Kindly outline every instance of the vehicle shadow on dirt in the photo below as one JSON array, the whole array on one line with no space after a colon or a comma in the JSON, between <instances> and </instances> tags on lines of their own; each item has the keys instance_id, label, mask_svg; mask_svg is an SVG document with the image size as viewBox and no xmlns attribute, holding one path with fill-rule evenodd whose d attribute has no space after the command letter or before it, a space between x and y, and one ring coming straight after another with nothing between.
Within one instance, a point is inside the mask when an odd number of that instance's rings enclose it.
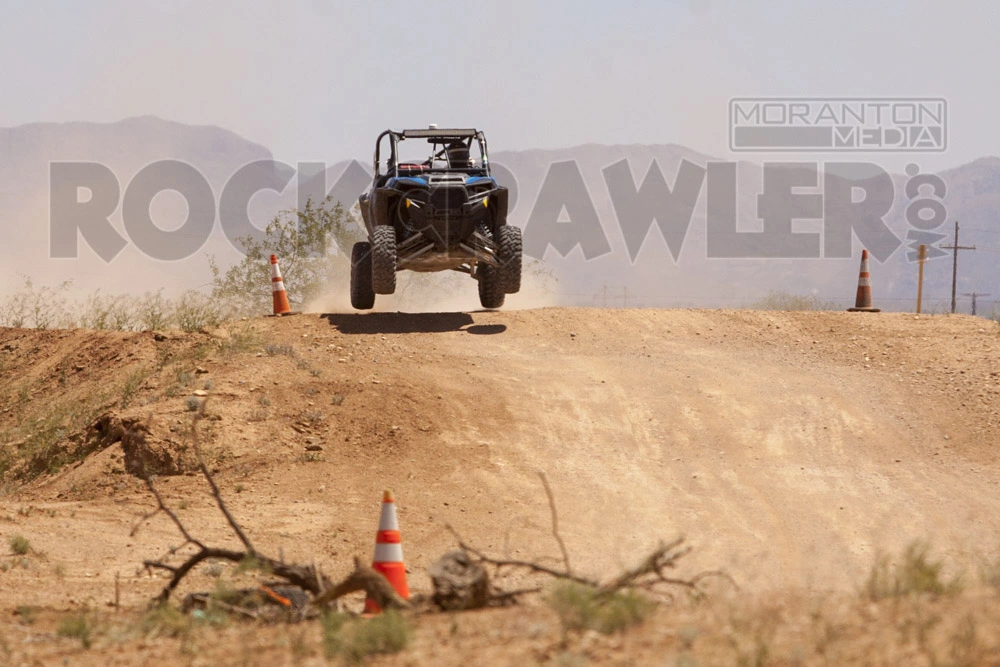
<instances>
[{"instance_id":1,"label":"vehicle shadow on dirt","mask_svg":"<svg viewBox=\"0 0 1000 667\"><path fill-rule=\"evenodd\" d=\"M462 312L428 313L365 313L339 314L331 313L320 315L341 333L348 334L389 334L412 333L438 333L462 331L476 335L493 335L505 332L507 327L503 324L476 325L471 314Z\"/></svg>"}]
</instances>

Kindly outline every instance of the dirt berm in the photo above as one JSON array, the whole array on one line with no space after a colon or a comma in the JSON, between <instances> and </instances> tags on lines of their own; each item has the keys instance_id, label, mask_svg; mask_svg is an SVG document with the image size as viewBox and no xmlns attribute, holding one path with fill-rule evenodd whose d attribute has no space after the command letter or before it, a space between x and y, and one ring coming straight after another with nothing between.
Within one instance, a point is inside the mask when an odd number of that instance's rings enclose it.
<instances>
[{"instance_id":1,"label":"dirt berm","mask_svg":"<svg viewBox=\"0 0 1000 667\"><path fill-rule=\"evenodd\" d=\"M975 317L802 312L552 309L525 311L427 314L332 314L239 322L211 333L162 335L0 329L0 432L26 450L34 445L25 425L72 418L66 405L86 405L92 429L53 434L41 460L15 462L0 500L3 533L23 533L44 559L0 575L3 612L28 603L56 610L109 602L119 572L122 605L140 606L163 585L137 567L180 541L162 516L131 538L130 528L153 501L132 471L141 463L159 471L157 484L196 534L221 545L233 543L200 478L191 474L189 427L193 392L204 393L209 417L201 424L201 444L230 507L260 549L302 562L319 561L331 577L347 573L353 553L370 557L382 488L395 490L412 589L428 590L425 567L454 545L445 523L483 550L525 558L559 557L538 472L546 472L558 505L561 532L576 570L603 576L631 563L658 540L684 534L695 550L686 560L690 570L722 568L745 590L851 590L863 580L877 549L896 553L915 539L928 539L947 561L962 567L995 548L1000 521L997 448L1000 419L1000 325ZM142 430L147 460L139 461L118 432ZM191 586L212 587L207 577L192 577ZM15 490L14 475L35 480Z\"/></svg>"}]
</instances>

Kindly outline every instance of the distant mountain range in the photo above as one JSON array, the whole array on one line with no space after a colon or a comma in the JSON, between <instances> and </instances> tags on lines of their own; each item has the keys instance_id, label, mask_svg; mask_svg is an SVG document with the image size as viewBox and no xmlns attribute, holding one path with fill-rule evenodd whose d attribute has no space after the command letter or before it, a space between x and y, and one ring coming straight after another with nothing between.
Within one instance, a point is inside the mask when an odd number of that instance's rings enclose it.
<instances>
[{"instance_id":1,"label":"distant mountain range","mask_svg":"<svg viewBox=\"0 0 1000 667\"><path fill-rule=\"evenodd\" d=\"M532 236L531 213L552 163L575 161L611 251L586 261L579 247L564 257L550 247L545 264L559 279L553 288L562 304L730 307L750 303L773 290L812 295L845 307L854 298L861 245L856 239L850 259L712 259L706 257L706 209L704 184L676 262L654 224L634 262L630 260L602 170L625 159L635 182L642 183L654 159L671 188L684 160L700 167L716 159L679 145L589 145L553 150L494 151L491 158L503 180L516 187L516 200L509 218ZM144 165L169 158L192 164L204 175L217 195L231 175L248 163L272 158L270 150L219 127L182 125L150 116L109 123L35 124L0 130L0 259L6 268L0 294L22 273L51 284L69 279L83 291L132 292L163 288L168 294L206 284L210 278L205 254L213 254L224 264L237 258L218 228L198 254L178 262L151 261L130 244L109 264L96 255L81 238L78 259L49 259L49 163L55 161L88 161L106 164L125 186ZM978 248L960 255L958 293L991 293L980 300L980 308L989 310L1000 296L1000 158L986 157L939 174L947 185L947 222L933 232L949 235L936 245L951 243L952 221L961 220L961 244ZM875 297L885 309L911 308L917 272L903 245L884 263L872 262ZM760 229L756 214L762 179L760 164L738 163L737 219L740 230ZM950 296L951 254L927 263L925 295L933 305ZM296 204L295 180L284 194L262 193L251 201L250 216L261 227L278 210ZM337 191L352 202L364 183L367 160L354 165L345 160L330 165L325 176L327 191L347 169L352 177ZM893 175L897 198L885 222L899 237L906 235L906 175ZM187 211L181 198L164 193L154 201L154 218L175 229ZM820 221L796 221L795 231L818 232ZM123 233L119 207L111 222ZM310 186L319 193L323 188L314 180Z\"/></svg>"}]
</instances>

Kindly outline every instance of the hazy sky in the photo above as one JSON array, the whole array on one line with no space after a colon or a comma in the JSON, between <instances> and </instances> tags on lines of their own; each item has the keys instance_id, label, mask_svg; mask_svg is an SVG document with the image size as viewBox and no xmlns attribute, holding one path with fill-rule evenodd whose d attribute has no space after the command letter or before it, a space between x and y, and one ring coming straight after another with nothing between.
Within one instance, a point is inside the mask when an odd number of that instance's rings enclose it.
<instances>
[{"instance_id":1,"label":"hazy sky","mask_svg":"<svg viewBox=\"0 0 1000 667\"><path fill-rule=\"evenodd\" d=\"M111 121L147 113L186 123L221 125L270 148L278 158L291 161L369 157L375 133L386 127L422 126L429 122L485 128L494 150L568 146L586 143L679 143L719 157L732 157L727 151L727 101L733 96L943 96L949 101L950 150L942 156L921 156L921 165L939 170L984 155L1000 155L998 18L1000 4L995 2L710 0L643 2L436 2L432 0L341 2L335 0L289 1L2 0L0 24L0 127L42 121Z\"/></svg>"}]
</instances>

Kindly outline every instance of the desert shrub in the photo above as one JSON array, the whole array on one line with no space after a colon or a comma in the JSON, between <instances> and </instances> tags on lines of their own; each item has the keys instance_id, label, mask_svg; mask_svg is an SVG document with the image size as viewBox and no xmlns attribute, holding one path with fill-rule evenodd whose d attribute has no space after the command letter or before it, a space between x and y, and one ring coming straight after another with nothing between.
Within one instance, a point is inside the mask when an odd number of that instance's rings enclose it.
<instances>
[{"instance_id":1,"label":"desert shrub","mask_svg":"<svg viewBox=\"0 0 1000 667\"><path fill-rule=\"evenodd\" d=\"M392 654L401 651L410 642L411 630L405 617L397 611L391 610L367 620L353 618L345 614L329 613L322 616L323 642L327 657L331 658L339 656L352 665L360 663L367 657L378 654Z\"/></svg>"},{"instance_id":2,"label":"desert shrub","mask_svg":"<svg viewBox=\"0 0 1000 667\"><path fill-rule=\"evenodd\" d=\"M26 555L30 550L30 543L23 535L15 534L10 536L8 542L12 553L18 555Z\"/></svg>"},{"instance_id":3,"label":"desert shrub","mask_svg":"<svg viewBox=\"0 0 1000 667\"><path fill-rule=\"evenodd\" d=\"M135 300L125 295L114 295L102 294L98 289L85 300L79 320L80 326L87 329L124 331L135 330L137 322L136 314L137 308Z\"/></svg>"},{"instance_id":4,"label":"desert shrub","mask_svg":"<svg viewBox=\"0 0 1000 667\"><path fill-rule=\"evenodd\" d=\"M260 338L249 322L230 324L228 330L229 337L219 342L219 349L222 354L229 356L259 350L261 343Z\"/></svg>"},{"instance_id":5,"label":"desert shrub","mask_svg":"<svg viewBox=\"0 0 1000 667\"><path fill-rule=\"evenodd\" d=\"M90 649L92 638L92 634L94 629L92 620L86 612L82 612L61 619L57 627L57 635L63 637L76 638L80 640L84 648Z\"/></svg>"},{"instance_id":6,"label":"desert shrub","mask_svg":"<svg viewBox=\"0 0 1000 667\"><path fill-rule=\"evenodd\" d=\"M195 332L207 327L216 327L228 318L226 307L215 299L193 290L191 290L181 295L176 302L174 309L174 324L185 332Z\"/></svg>"},{"instance_id":7,"label":"desert shrub","mask_svg":"<svg viewBox=\"0 0 1000 667\"><path fill-rule=\"evenodd\" d=\"M5 298L0 305L0 326L20 328L50 329L72 327L74 319L71 315L66 295L71 283L67 281L54 287L44 286L37 287L29 276L22 276L22 286L20 290Z\"/></svg>"},{"instance_id":8,"label":"desert shrub","mask_svg":"<svg viewBox=\"0 0 1000 667\"><path fill-rule=\"evenodd\" d=\"M12 444L0 449L0 473L9 483L14 480L29 481L41 474L55 472L68 463L79 460L90 452L86 447L68 446L67 439L70 434L83 430L96 419L108 398L107 394L93 393L81 399L66 399L42 405L39 410L33 410L26 400L17 406L21 417L18 426L0 435L0 441ZM17 471L9 474L12 469Z\"/></svg>"},{"instance_id":9,"label":"desert shrub","mask_svg":"<svg viewBox=\"0 0 1000 667\"><path fill-rule=\"evenodd\" d=\"M123 409L127 408L134 399L144 383L151 373L147 370L142 368L138 368L131 371L126 377L122 385L121 392L120 404Z\"/></svg>"},{"instance_id":10,"label":"desert shrub","mask_svg":"<svg viewBox=\"0 0 1000 667\"><path fill-rule=\"evenodd\" d=\"M602 592L590 586L570 581L560 581L555 584L549 594L547 601L559 617L565 630L575 630L592 629L607 634L621 631L646 619L655 608L655 603L635 592L629 590L610 593Z\"/></svg>"},{"instance_id":11,"label":"desert shrub","mask_svg":"<svg viewBox=\"0 0 1000 667\"><path fill-rule=\"evenodd\" d=\"M37 608L29 605L19 605L15 610L15 615L19 618L19 622L25 625L30 625L34 623L36 619Z\"/></svg>"},{"instance_id":12,"label":"desert shrub","mask_svg":"<svg viewBox=\"0 0 1000 667\"><path fill-rule=\"evenodd\" d=\"M172 306L163 296L162 291L148 292L135 301L135 319L138 330L154 331L166 329L171 325L172 317Z\"/></svg>"},{"instance_id":13,"label":"desert shrub","mask_svg":"<svg viewBox=\"0 0 1000 667\"><path fill-rule=\"evenodd\" d=\"M26 277L20 290L0 301L0 327L48 329L80 327L99 330L136 331L178 328L189 332L219 325L230 317L231 307L193 289L173 300L165 298L161 291L148 292L141 296L106 294L97 289L80 303L71 303L68 297L69 281L54 287L34 285L30 277Z\"/></svg>"},{"instance_id":14,"label":"desert shrub","mask_svg":"<svg viewBox=\"0 0 1000 667\"><path fill-rule=\"evenodd\" d=\"M213 276L213 299L229 304L236 314L253 316L271 311L272 301L269 258L272 253L278 256L290 303L304 304L318 297L332 284L347 284L350 266L350 255L352 244L362 238L361 231L339 204L329 199L319 205L308 200L303 209L282 211L267 225L262 237L250 235L235 239L244 255L240 261L224 271L210 257L210 266Z\"/></svg>"},{"instance_id":15,"label":"desert shrub","mask_svg":"<svg viewBox=\"0 0 1000 667\"><path fill-rule=\"evenodd\" d=\"M149 610L142 619L140 626L141 633L148 638L162 637L183 637L188 635L192 628L192 618L180 610L165 603L161 603Z\"/></svg>"},{"instance_id":16,"label":"desert shrub","mask_svg":"<svg viewBox=\"0 0 1000 667\"><path fill-rule=\"evenodd\" d=\"M923 594L939 595L956 593L961 590L961 582L959 578L946 579L943 575L944 562L929 558L929 543L917 541L908 546L897 563L893 564L889 556L883 553L877 554L865 586L865 593L869 599L876 601L884 599Z\"/></svg>"}]
</instances>

